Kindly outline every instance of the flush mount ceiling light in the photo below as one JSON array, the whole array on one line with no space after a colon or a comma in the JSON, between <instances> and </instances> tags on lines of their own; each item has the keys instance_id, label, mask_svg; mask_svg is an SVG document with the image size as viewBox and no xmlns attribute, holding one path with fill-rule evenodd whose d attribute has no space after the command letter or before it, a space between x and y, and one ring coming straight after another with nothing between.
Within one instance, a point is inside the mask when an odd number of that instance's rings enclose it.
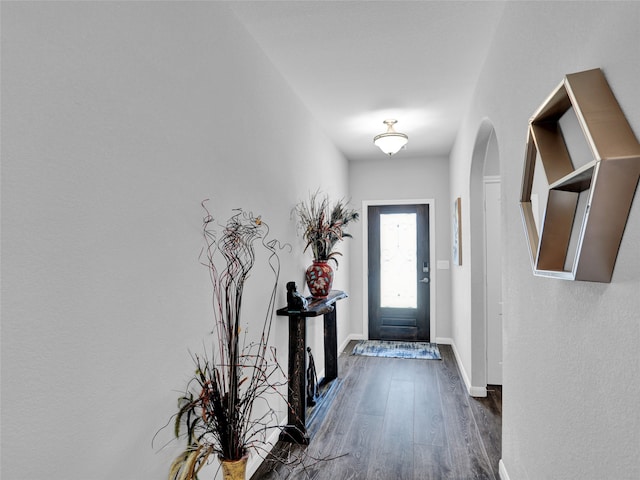
<instances>
[{"instance_id":1,"label":"flush mount ceiling light","mask_svg":"<svg viewBox=\"0 0 640 480\"><path fill-rule=\"evenodd\" d=\"M383 122L387 127L387 132L374 136L374 144L380 148L384 153L390 156L396 153L408 143L408 136L402 133L396 132L393 125L398 121L394 119L388 119Z\"/></svg>"}]
</instances>

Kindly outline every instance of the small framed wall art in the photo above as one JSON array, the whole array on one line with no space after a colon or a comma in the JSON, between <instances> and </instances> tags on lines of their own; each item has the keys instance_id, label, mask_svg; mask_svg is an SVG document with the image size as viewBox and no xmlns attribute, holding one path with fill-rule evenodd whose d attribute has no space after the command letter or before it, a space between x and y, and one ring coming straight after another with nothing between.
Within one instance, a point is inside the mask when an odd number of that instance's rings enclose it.
<instances>
[{"instance_id":1,"label":"small framed wall art","mask_svg":"<svg viewBox=\"0 0 640 480\"><path fill-rule=\"evenodd\" d=\"M454 202L453 206L452 229L452 257L454 265L462 265L462 246L461 242L462 238L461 231L461 199L459 196Z\"/></svg>"}]
</instances>

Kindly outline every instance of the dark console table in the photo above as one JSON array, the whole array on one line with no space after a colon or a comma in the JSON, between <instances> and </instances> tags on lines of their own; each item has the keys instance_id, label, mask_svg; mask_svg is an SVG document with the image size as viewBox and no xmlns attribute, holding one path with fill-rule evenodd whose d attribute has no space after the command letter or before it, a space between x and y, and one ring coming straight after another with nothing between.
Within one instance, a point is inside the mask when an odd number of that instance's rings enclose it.
<instances>
[{"instance_id":1,"label":"dark console table","mask_svg":"<svg viewBox=\"0 0 640 480\"><path fill-rule=\"evenodd\" d=\"M277 310L277 316L289 316L289 350L288 365L289 387L288 401L289 405L288 424L281 433L280 440L303 444L308 444L309 440L306 421L306 371L305 367L306 329L306 318L324 316L324 358L325 376L320 383L325 385L338 378L338 361L336 315L336 301L349 297L345 292L337 290L331 290L327 298L321 299L308 298L309 302L308 306L302 310L291 310L287 307Z\"/></svg>"}]
</instances>

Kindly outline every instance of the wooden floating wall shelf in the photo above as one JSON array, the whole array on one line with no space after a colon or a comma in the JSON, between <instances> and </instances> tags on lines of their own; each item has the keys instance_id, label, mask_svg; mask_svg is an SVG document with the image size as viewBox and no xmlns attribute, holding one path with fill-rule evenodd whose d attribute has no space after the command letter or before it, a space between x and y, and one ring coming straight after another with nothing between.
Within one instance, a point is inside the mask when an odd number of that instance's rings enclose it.
<instances>
[{"instance_id":1,"label":"wooden floating wall shelf","mask_svg":"<svg viewBox=\"0 0 640 480\"><path fill-rule=\"evenodd\" d=\"M619 248L640 175L640 146L600 68L568 75L530 119L529 123L520 204L534 275L571 280L610 282ZM578 168L574 167L559 121L564 114L572 107L593 158ZM538 232L532 200L532 191L536 161L539 157L549 187L545 213Z\"/></svg>"}]
</instances>

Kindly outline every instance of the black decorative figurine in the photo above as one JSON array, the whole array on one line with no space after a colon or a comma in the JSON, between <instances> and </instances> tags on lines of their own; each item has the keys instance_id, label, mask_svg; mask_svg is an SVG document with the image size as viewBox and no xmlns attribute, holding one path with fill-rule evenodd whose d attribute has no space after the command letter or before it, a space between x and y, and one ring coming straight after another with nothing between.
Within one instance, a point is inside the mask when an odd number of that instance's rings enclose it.
<instances>
[{"instance_id":1,"label":"black decorative figurine","mask_svg":"<svg viewBox=\"0 0 640 480\"><path fill-rule=\"evenodd\" d=\"M297 291L297 287L295 282L291 281L286 284L287 292L287 309L290 311L305 311L308 305L308 300Z\"/></svg>"},{"instance_id":2,"label":"black decorative figurine","mask_svg":"<svg viewBox=\"0 0 640 480\"><path fill-rule=\"evenodd\" d=\"M316 404L315 399L317 395L317 387L318 383L317 376L314 359L309 346L306 350L307 350L309 358L309 365L306 373L306 377L307 406L313 406Z\"/></svg>"}]
</instances>

